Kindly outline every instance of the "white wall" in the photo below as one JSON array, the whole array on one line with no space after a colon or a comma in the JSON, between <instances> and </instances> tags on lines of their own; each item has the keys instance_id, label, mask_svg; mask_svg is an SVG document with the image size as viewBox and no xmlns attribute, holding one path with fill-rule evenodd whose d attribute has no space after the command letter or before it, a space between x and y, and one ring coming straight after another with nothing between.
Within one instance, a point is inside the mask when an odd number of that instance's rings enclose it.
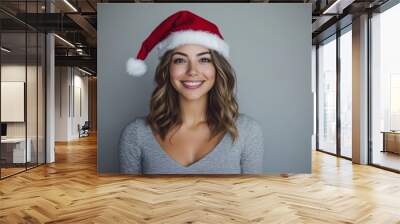
<instances>
[{"instance_id":1,"label":"white wall","mask_svg":"<svg viewBox=\"0 0 400 224\"><path fill-rule=\"evenodd\" d=\"M56 122L55 141L67 141L79 138L78 128L78 124L83 125L88 119L88 80L87 76L83 76L84 74L75 68L71 67L56 67L55 102L55 118ZM81 113L79 107L81 104Z\"/></svg>"},{"instance_id":2,"label":"white wall","mask_svg":"<svg viewBox=\"0 0 400 224\"><path fill-rule=\"evenodd\" d=\"M30 134L34 134L36 137L36 124L37 120L36 109L37 105L36 92L36 66L28 66L17 64L5 64L1 66L1 81L14 81L23 82L27 83L25 79L26 74L28 79L27 96L27 113L28 137L30 137ZM26 122L7 122L7 137L25 137L25 130ZM6 108L2 108L2 110L6 110ZM39 67L39 73L41 70Z\"/></svg>"},{"instance_id":3,"label":"white wall","mask_svg":"<svg viewBox=\"0 0 400 224\"><path fill-rule=\"evenodd\" d=\"M68 102L69 98L68 94L69 90L68 91L68 86L70 82L69 80L70 78L68 74L68 67L56 67L55 70L55 141L68 141L68 117L69 115L68 110L69 104Z\"/></svg>"},{"instance_id":4,"label":"white wall","mask_svg":"<svg viewBox=\"0 0 400 224\"><path fill-rule=\"evenodd\" d=\"M75 68L74 73L75 73L74 78L73 88L74 90L73 94L76 94L70 99L74 99L74 102L71 102L71 105L75 105L74 106L71 111L72 111L71 118L72 116L71 123L71 128L72 126L71 132L72 138L77 138L79 137L78 128L78 124L83 125L85 121L88 121L88 77L86 76L81 76L82 73L79 72L78 75L76 74L77 70Z\"/></svg>"},{"instance_id":5,"label":"white wall","mask_svg":"<svg viewBox=\"0 0 400 224\"><path fill-rule=\"evenodd\" d=\"M32 74L31 69L32 71L32 66L25 67L25 63L24 65L12 64L8 64L4 65L4 63L1 67L1 81L19 81L27 83L26 82L25 78L26 73L25 69L27 69L28 73L28 74ZM25 137L25 126L26 126L25 122L7 122L7 137ZM1 110L5 110L7 108L1 108Z\"/></svg>"}]
</instances>

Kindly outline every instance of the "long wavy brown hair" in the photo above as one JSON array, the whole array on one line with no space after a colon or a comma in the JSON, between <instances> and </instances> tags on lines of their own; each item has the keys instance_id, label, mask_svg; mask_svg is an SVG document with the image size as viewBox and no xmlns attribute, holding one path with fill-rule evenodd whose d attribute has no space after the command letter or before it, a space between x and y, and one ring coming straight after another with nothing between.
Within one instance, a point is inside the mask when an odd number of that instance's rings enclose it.
<instances>
[{"instance_id":1,"label":"long wavy brown hair","mask_svg":"<svg viewBox=\"0 0 400 224\"><path fill-rule=\"evenodd\" d=\"M207 124L211 131L210 139L221 133L229 132L233 140L232 143L236 141L238 133L235 123L239 115L238 109L238 105L235 98L236 78L235 72L227 60L216 51L210 49L211 58L212 62L216 69L215 83L208 93L208 102L206 114ZM163 142L168 132L176 127L180 127L182 123L179 106L179 94L171 84L170 79L169 67L172 59L173 50L168 50L161 58L155 73L155 79L156 87L153 92L150 103L150 112L146 118L147 122L155 133L159 134Z\"/></svg>"}]
</instances>

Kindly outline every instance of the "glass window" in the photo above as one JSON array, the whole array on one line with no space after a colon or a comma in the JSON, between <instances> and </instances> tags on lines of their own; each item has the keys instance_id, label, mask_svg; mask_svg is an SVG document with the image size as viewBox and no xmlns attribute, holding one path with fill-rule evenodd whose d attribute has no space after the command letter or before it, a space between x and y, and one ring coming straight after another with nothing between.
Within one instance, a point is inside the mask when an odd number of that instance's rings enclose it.
<instances>
[{"instance_id":1,"label":"glass window","mask_svg":"<svg viewBox=\"0 0 400 224\"><path fill-rule=\"evenodd\" d=\"M326 41L319 45L318 52L318 121L318 148L321 150L336 154L336 36L334 35Z\"/></svg>"},{"instance_id":2,"label":"glass window","mask_svg":"<svg viewBox=\"0 0 400 224\"><path fill-rule=\"evenodd\" d=\"M372 163L393 169L400 170L400 65L399 61L400 43L400 33L398 26L400 19L400 3L382 13L374 15L371 20L372 26L372 56L371 91L372 98L370 102L372 106L371 117L372 123L371 127L372 139Z\"/></svg>"},{"instance_id":3,"label":"glass window","mask_svg":"<svg viewBox=\"0 0 400 224\"><path fill-rule=\"evenodd\" d=\"M351 25L345 29L340 37L340 116L341 126L340 124L341 145L340 149L341 155L350 158L352 157L352 38Z\"/></svg>"}]
</instances>

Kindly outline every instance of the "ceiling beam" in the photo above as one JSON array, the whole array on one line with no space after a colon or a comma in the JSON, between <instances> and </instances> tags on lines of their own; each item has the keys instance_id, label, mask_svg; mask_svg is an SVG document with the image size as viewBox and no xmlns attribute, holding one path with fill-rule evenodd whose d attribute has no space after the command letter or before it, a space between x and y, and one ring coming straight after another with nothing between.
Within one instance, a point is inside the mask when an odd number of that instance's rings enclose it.
<instances>
[{"instance_id":1,"label":"ceiling beam","mask_svg":"<svg viewBox=\"0 0 400 224\"><path fill-rule=\"evenodd\" d=\"M80 66L87 67L94 71L96 71L97 63L97 59L89 56L55 56L55 65L58 66Z\"/></svg>"},{"instance_id":2,"label":"ceiling beam","mask_svg":"<svg viewBox=\"0 0 400 224\"><path fill-rule=\"evenodd\" d=\"M354 0L336 0L326 7L327 8L323 10L322 14L342 14L344 9L346 8L354 2L356 1Z\"/></svg>"},{"instance_id":3,"label":"ceiling beam","mask_svg":"<svg viewBox=\"0 0 400 224\"><path fill-rule=\"evenodd\" d=\"M96 46L97 38L97 30L87 21L88 20L78 13L76 13L67 14L67 16L83 29L83 31L91 38L87 38L87 40L90 44L92 46Z\"/></svg>"}]
</instances>

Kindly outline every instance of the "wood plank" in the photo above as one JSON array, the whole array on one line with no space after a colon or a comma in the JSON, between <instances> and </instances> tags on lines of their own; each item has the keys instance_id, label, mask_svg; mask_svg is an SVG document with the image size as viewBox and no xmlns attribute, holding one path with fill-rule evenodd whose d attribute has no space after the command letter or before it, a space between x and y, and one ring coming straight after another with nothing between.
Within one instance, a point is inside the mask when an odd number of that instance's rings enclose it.
<instances>
[{"instance_id":1,"label":"wood plank","mask_svg":"<svg viewBox=\"0 0 400 224\"><path fill-rule=\"evenodd\" d=\"M155 175L151 176L117 175L98 175L96 171L96 139L93 133L90 137L56 145L56 163L42 166L0 181L0 223L140 223L400 223L400 175L373 167L353 164L349 161L318 152L313 152L312 174L266 175L212 175L208 176L188 175Z\"/></svg>"}]
</instances>

